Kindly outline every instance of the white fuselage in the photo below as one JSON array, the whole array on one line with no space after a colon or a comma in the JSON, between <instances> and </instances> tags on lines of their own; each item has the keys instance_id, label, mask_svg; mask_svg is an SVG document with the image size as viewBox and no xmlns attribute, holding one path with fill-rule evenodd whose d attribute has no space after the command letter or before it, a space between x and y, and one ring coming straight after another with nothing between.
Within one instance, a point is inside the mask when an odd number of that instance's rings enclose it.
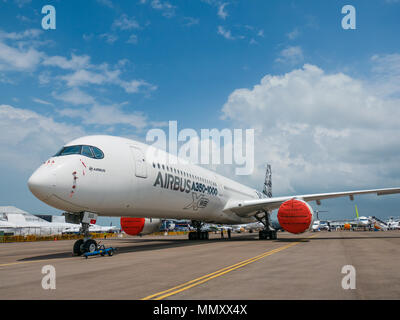
<instances>
[{"instance_id":1,"label":"white fuselage","mask_svg":"<svg viewBox=\"0 0 400 320\"><path fill-rule=\"evenodd\" d=\"M88 136L71 141L65 146L93 146L103 151L104 157L99 159L81 154L66 154L52 157L38 168L28 181L28 185L33 194L42 201L58 209L70 212L93 212L103 216L150 217L156 218L187 219L218 223L235 224L254 222L254 217L240 217L233 212L222 212L229 201L258 199L262 196L259 192L201 167L182 161L173 156L145 144L128 139L110 136Z\"/></svg>"}]
</instances>

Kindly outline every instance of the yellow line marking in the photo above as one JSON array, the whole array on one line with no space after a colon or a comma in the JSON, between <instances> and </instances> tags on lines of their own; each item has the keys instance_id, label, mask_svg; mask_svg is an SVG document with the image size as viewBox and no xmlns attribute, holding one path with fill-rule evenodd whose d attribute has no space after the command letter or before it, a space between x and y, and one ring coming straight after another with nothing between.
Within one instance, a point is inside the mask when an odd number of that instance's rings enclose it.
<instances>
[{"instance_id":1,"label":"yellow line marking","mask_svg":"<svg viewBox=\"0 0 400 320\"><path fill-rule=\"evenodd\" d=\"M33 261L28 261L20 262L16 262L4 264L0 264L0 267L15 265L24 264L33 263L47 261L49 260L35 260Z\"/></svg>"},{"instance_id":2,"label":"yellow line marking","mask_svg":"<svg viewBox=\"0 0 400 320\"><path fill-rule=\"evenodd\" d=\"M299 241L274 249L243 261L237 263L233 265L223 268L211 273L176 286L167 290L162 291L145 297L140 300L147 300L151 299L156 300L160 300L165 298L171 296L199 285L215 278L223 275L257 261L263 258L279 252L305 241L305 239L299 239ZM318 235L313 235L308 238L312 238Z\"/></svg>"}]
</instances>

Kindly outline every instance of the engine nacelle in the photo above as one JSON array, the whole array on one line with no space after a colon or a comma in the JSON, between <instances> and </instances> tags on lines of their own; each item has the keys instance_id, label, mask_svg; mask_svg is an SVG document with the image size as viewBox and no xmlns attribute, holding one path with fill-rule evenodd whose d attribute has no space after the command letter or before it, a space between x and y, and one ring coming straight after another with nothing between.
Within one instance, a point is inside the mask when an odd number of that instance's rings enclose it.
<instances>
[{"instance_id":1,"label":"engine nacelle","mask_svg":"<svg viewBox=\"0 0 400 320\"><path fill-rule=\"evenodd\" d=\"M292 200L285 201L279 208L277 217L280 225L285 230L291 233L297 234L302 233L310 229L312 225L314 218L314 214L313 210L309 204L304 201L295 199L290 199Z\"/></svg>"},{"instance_id":2,"label":"engine nacelle","mask_svg":"<svg viewBox=\"0 0 400 320\"><path fill-rule=\"evenodd\" d=\"M122 229L125 233L129 235L148 234L156 232L160 230L161 223L162 223L161 219L147 218L137 218L125 217L121 217L120 223Z\"/></svg>"}]
</instances>

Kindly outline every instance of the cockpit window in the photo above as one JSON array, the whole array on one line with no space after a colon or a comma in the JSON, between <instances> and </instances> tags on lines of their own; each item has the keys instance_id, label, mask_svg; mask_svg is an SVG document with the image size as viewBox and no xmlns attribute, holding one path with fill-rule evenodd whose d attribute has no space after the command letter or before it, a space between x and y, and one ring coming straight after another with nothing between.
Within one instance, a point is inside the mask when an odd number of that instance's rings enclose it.
<instances>
[{"instance_id":1,"label":"cockpit window","mask_svg":"<svg viewBox=\"0 0 400 320\"><path fill-rule=\"evenodd\" d=\"M81 154L81 150L82 146L68 146L63 148L54 156L62 156L76 154Z\"/></svg>"},{"instance_id":2,"label":"cockpit window","mask_svg":"<svg viewBox=\"0 0 400 320\"><path fill-rule=\"evenodd\" d=\"M104 154L103 153L99 148L95 147L91 146L93 147L89 147L91 148L95 158L97 159L101 159L104 158Z\"/></svg>"},{"instance_id":3,"label":"cockpit window","mask_svg":"<svg viewBox=\"0 0 400 320\"><path fill-rule=\"evenodd\" d=\"M82 145L82 149L81 154L88 157L94 157L92 153L91 148L88 146L84 145L83 147Z\"/></svg>"},{"instance_id":4,"label":"cockpit window","mask_svg":"<svg viewBox=\"0 0 400 320\"><path fill-rule=\"evenodd\" d=\"M98 148L93 146L81 145L77 145L75 146L67 146L62 148L55 156L55 157L59 156L63 156L76 154L81 155L88 157L97 159L101 159L104 158L104 153Z\"/></svg>"}]
</instances>

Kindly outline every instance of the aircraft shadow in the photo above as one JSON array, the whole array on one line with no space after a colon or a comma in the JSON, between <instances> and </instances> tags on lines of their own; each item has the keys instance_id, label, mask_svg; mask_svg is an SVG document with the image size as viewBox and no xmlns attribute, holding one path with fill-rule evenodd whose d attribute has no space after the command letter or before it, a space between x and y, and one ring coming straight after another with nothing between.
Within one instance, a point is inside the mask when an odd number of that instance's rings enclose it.
<instances>
[{"instance_id":1,"label":"aircraft shadow","mask_svg":"<svg viewBox=\"0 0 400 320\"><path fill-rule=\"evenodd\" d=\"M117 248L117 254L122 254L126 253L150 251L191 246L202 245L210 243L225 242L261 241L270 242L281 243L306 242L326 240L354 240L361 239L365 240L388 239L400 239L400 235L398 236L358 236L342 237L338 236L330 237L325 237L321 236L310 238L280 238L278 234L278 239L274 240L259 240L257 234L247 234L249 235L234 236L230 239L226 238L214 238L207 240L170 239L163 238L157 239L142 239L138 238L126 239L107 239L107 247L112 246ZM71 251L67 252L62 252L19 259L18 261L24 261L47 260L67 258L79 258L72 255ZM119 247L118 244L129 244Z\"/></svg>"},{"instance_id":2,"label":"aircraft shadow","mask_svg":"<svg viewBox=\"0 0 400 320\"><path fill-rule=\"evenodd\" d=\"M206 240L171 239L162 239L164 238L156 239L112 239L112 243L108 242L106 246L107 247L111 246L117 248L117 254L121 254L134 252L149 251L174 248L179 247L183 247L199 245L224 241L236 242L259 240L254 236L249 236L245 236L228 238L218 238ZM72 255L71 251L67 252L63 252L57 253L24 258L17 260L20 261L48 260L66 258L79 258ZM130 243L135 244L131 246L129 245L118 247L118 243L125 244Z\"/></svg>"}]
</instances>

